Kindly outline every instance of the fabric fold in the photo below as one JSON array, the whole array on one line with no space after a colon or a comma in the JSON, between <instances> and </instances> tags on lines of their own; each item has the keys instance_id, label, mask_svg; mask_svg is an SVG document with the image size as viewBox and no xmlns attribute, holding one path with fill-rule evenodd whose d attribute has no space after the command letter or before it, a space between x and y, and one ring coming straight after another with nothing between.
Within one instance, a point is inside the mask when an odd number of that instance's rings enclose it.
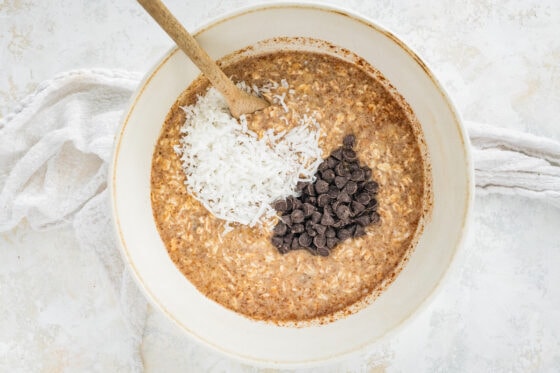
<instances>
[{"instance_id":1,"label":"fabric fold","mask_svg":"<svg viewBox=\"0 0 560 373\"><path fill-rule=\"evenodd\" d=\"M516 195L547 201L560 209L560 142L513 130L496 127L470 121L465 121L471 142L475 171L475 180L478 194L497 193L508 195Z\"/></svg>"},{"instance_id":2,"label":"fabric fold","mask_svg":"<svg viewBox=\"0 0 560 373\"><path fill-rule=\"evenodd\" d=\"M111 156L114 138L123 110L139 80L139 75L123 71L97 69L68 72L41 84L36 92L25 99L15 111L0 121L0 232L14 228L24 217L34 229L43 229L68 222L72 216L86 201L102 191L105 185L107 165Z\"/></svg>"}]
</instances>

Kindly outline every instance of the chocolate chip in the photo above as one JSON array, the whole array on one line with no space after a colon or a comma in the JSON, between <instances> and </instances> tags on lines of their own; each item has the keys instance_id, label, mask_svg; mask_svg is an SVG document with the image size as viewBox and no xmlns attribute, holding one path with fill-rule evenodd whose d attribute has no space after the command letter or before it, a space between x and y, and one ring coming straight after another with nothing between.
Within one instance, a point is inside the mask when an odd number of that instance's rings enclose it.
<instances>
[{"instance_id":1,"label":"chocolate chip","mask_svg":"<svg viewBox=\"0 0 560 373\"><path fill-rule=\"evenodd\" d=\"M325 181L320 179L316 181L315 185L315 189L318 194L322 194L327 193L329 189L329 183Z\"/></svg>"},{"instance_id":2,"label":"chocolate chip","mask_svg":"<svg viewBox=\"0 0 560 373\"><path fill-rule=\"evenodd\" d=\"M289 247L293 250L296 250L300 248L299 239L297 238L293 238L291 245L291 247Z\"/></svg>"},{"instance_id":3,"label":"chocolate chip","mask_svg":"<svg viewBox=\"0 0 560 373\"><path fill-rule=\"evenodd\" d=\"M322 214L320 212L316 211L312 213L311 217L311 221L314 223L319 223L322 217Z\"/></svg>"},{"instance_id":4,"label":"chocolate chip","mask_svg":"<svg viewBox=\"0 0 560 373\"><path fill-rule=\"evenodd\" d=\"M370 217L367 215L363 215L356 218L355 219L356 222L360 225L364 227L370 224Z\"/></svg>"},{"instance_id":5,"label":"chocolate chip","mask_svg":"<svg viewBox=\"0 0 560 373\"><path fill-rule=\"evenodd\" d=\"M329 255L330 254L330 250L328 248L324 247L318 247L317 249L317 253L321 256L325 257Z\"/></svg>"},{"instance_id":6,"label":"chocolate chip","mask_svg":"<svg viewBox=\"0 0 560 373\"><path fill-rule=\"evenodd\" d=\"M287 209L287 204L286 200L281 199L283 200L278 200L273 203L273 207L277 212L281 213L286 211Z\"/></svg>"},{"instance_id":7,"label":"chocolate chip","mask_svg":"<svg viewBox=\"0 0 560 373\"><path fill-rule=\"evenodd\" d=\"M335 167L339 162L339 160L338 160L332 156L329 156L326 161L328 168L332 169L336 168Z\"/></svg>"},{"instance_id":8,"label":"chocolate chip","mask_svg":"<svg viewBox=\"0 0 560 373\"><path fill-rule=\"evenodd\" d=\"M307 186L307 183L305 182L298 181L296 185L296 189L299 193L300 192Z\"/></svg>"},{"instance_id":9,"label":"chocolate chip","mask_svg":"<svg viewBox=\"0 0 560 373\"><path fill-rule=\"evenodd\" d=\"M344 160L347 161L351 162L356 160L357 159L357 155L355 151L347 148L342 151Z\"/></svg>"},{"instance_id":10,"label":"chocolate chip","mask_svg":"<svg viewBox=\"0 0 560 373\"><path fill-rule=\"evenodd\" d=\"M348 193L344 191L343 191L338 195L337 199L342 203L350 203L352 200Z\"/></svg>"},{"instance_id":11,"label":"chocolate chip","mask_svg":"<svg viewBox=\"0 0 560 373\"><path fill-rule=\"evenodd\" d=\"M328 237L326 240L326 244L329 249L331 249L340 241L335 237Z\"/></svg>"},{"instance_id":12,"label":"chocolate chip","mask_svg":"<svg viewBox=\"0 0 560 373\"><path fill-rule=\"evenodd\" d=\"M323 235L318 235L313 238L313 242L315 246L319 249L320 248L325 247L326 243L326 237Z\"/></svg>"},{"instance_id":13,"label":"chocolate chip","mask_svg":"<svg viewBox=\"0 0 560 373\"><path fill-rule=\"evenodd\" d=\"M334 170L337 176L349 176L349 172L345 165L341 162L335 166Z\"/></svg>"},{"instance_id":14,"label":"chocolate chip","mask_svg":"<svg viewBox=\"0 0 560 373\"><path fill-rule=\"evenodd\" d=\"M343 159L343 149L341 148L339 148L335 150L331 153L331 156L340 161L341 160Z\"/></svg>"},{"instance_id":15,"label":"chocolate chip","mask_svg":"<svg viewBox=\"0 0 560 373\"><path fill-rule=\"evenodd\" d=\"M372 212L370 216L371 224L375 224L379 222L380 220L380 215L376 212Z\"/></svg>"},{"instance_id":16,"label":"chocolate chip","mask_svg":"<svg viewBox=\"0 0 560 373\"><path fill-rule=\"evenodd\" d=\"M333 167L330 167L327 160L323 161L318 167L318 171L323 171L327 169L328 169Z\"/></svg>"},{"instance_id":17,"label":"chocolate chip","mask_svg":"<svg viewBox=\"0 0 560 373\"><path fill-rule=\"evenodd\" d=\"M273 230L276 235L282 236L286 234L287 230L287 225L283 222L281 221L277 223Z\"/></svg>"},{"instance_id":18,"label":"chocolate chip","mask_svg":"<svg viewBox=\"0 0 560 373\"><path fill-rule=\"evenodd\" d=\"M292 196L290 196L285 200L286 204L286 209L283 211L287 212L290 212L293 208L293 202L294 200Z\"/></svg>"},{"instance_id":19,"label":"chocolate chip","mask_svg":"<svg viewBox=\"0 0 560 373\"><path fill-rule=\"evenodd\" d=\"M307 201L305 202L312 204L312 205L316 205L317 203L317 197L307 197Z\"/></svg>"},{"instance_id":20,"label":"chocolate chip","mask_svg":"<svg viewBox=\"0 0 560 373\"><path fill-rule=\"evenodd\" d=\"M295 198L293 204L293 210L298 210L302 209L303 203L299 198Z\"/></svg>"},{"instance_id":21,"label":"chocolate chip","mask_svg":"<svg viewBox=\"0 0 560 373\"><path fill-rule=\"evenodd\" d=\"M306 229L307 234L311 237L313 237L317 235L317 231L316 230L312 228L307 228L309 229Z\"/></svg>"},{"instance_id":22,"label":"chocolate chip","mask_svg":"<svg viewBox=\"0 0 560 373\"><path fill-rule=\"evenodd\" d=\"M358 195L357 194L356 201L364 205L366 205L370 202L371 198L368 193L362 193Z\"/></svg>"},{"instance_id":23,"label":"chocolate chip","mask_svg":"<svg viewBox=\"0 0 560 373\"><path fill-rule=\"evenodd\" d=\"M352 195L356 193L358 189L358 186L356 182L354 181L348 181L343 191L350 195Z\"/></svg>"},{"instance_id":24,"label":"chocolate chip","mask_svg":"<svg viewBox=\"0 0 560 373\"><path fill-rule=\"evenodd\" d=\"M372 171L368 166L364 166L362 169L364 172L364 179L366 180L370 179L372 175Z\"/></svg>"},{"instance_id":25,"label":"chocolate chip","mask_svg":"<svg viewBox=\"0 0 560 373\"><path fill-rule=\"evenodd\" d=\"M291 244L291 243L293 239L293 234L291 233L289 233L284 236L284 243Z\"/></svg>"},{"instance_id":26,"label":"chocolate chip","mask_svg":"<svg viewBox=\"0 0 560 373\"><path fill-rule=\"evenodd\" d=\"M309 203L304 203L302 208L303 210L304 216L307 217L311 216L312 214L316 209L317 208L313 205Z\"/></svg>"},{"instance_id":27,"label":"chocolate chip","mask_svg":"<svg viewBox=\"0 0 560 373\"><path fill-rule=\"evenodd\" d=\"M331 206L334 212L335 211L336 211L338 207L343 203L338 200L334 201L331 205Z\"/></svg>"},{"instance_id":28,"label":"chocolate chip","mask_svg":"<svg viewBox=\"0 0 560 373\"><path fill-rule=\"evenodd\" d=\"M334 211L331 204L326 205L323 209L323 214L327 213L328 214L332 216L334 215Z\"/></svg>"},{"instance_id":29,"label":"chocolate chip","mask_svg":"<svg viewBox=\"0 0 560 373\"><path fill-rule=\"evenodd\" d=\"M374 193L376 193L378 190L378 184L374 181L369 181L364 184L364 189L369 192Z\"/></svg>"},{"instance_id":30,"label":"chocolate chip","mask_svg":"<svg viewBox=\"0 0 560 373\"><path fill-rule=\"evenodd\" d=\"M340 190L345 186L349 179L347 178L349 177L337 176L334 179L336 187Z\"/></svg>"},{"instance_id":31,"label":"chocolate chip","mask_svg":"<svg viewBox=\"0 0 560 373\"><path fill-rule=\"evenodd\" d=\"M328 238L332 238L336 237L336 230L330 227L329 226L326 230L325 235Z\"/></svg>"},{"instance_id":32,"label":"chocolate chip","mask_svg":"<svg viewBox=\"0 0 560 373\"><path fill-rule=\"evenodd\" d=\"M362 204L356 201L352 201L351 206L352 211L354 215L357 215L364 211L366 207Z\"/></svg>"},{"instance_id":33,"label":"chocolate chip","mask_svg":"<svg viewBox=\"0 0 560 373\"><path fill-rule=\"evenodd\" d=\"M304 232L299 236L298 240L301 247L305 247L310 246L313 240L310 236L309 234Z\"/></svg>"},{"instance_id":34,"label":"chocolate chip","mask_svg":"<svg viewBox=\"0 0 560 373\"><path fill-rule=\"evenodd\" d=\"M286 225L291 226L292 224L292 220L290 215L283 215L281 218L281 219Z\"/></svg>"},{"instance_id":35,"label":"chocolate chip","mask_svg":"<svg viewBox=\"0 0 560 373\"><path fill-rule=\"evenodd\" d=\"M330 183L331 182L335 179L335 172L331 169L327 169L321 173L322 179Z\"/></svg>"},{"instance_id":36,"label":"chocolate chip","mask_svg":"<svg viewBox=\"0 0 560 373\"><path fill-rule=\"evenodd\" d=\"M328 211L325 211L323 214L321 221L321 225L329 226L334 224L335 222L334 220Z\"/></svg>"},{"instance_id":37,"label":"chocolate chip","mask_svg":"<svg viewBox=\"0 0 560 373\"><path fill-rule=\"evenodd\" d=\"M311 254L315 256L319 254L318 253L315 247L309 246L305 247L305 249Z\"/></svg>"},{"instance_id":38,"label":"chocolate chip","mask_svg":"<svg viewBox=\"0 0 560 373\"><path fill-rule=\"evenodd\" d=\"M304 220L304 213L303 211L298 209L299 210L295 210L291 213L291 217L292 223L302 223Z\"/></svg>"},{"instance_id":39,"label":"chocolate chip","mask_svg":"<svg viewBox=\"0 0 560 373\"><path fill-rule=\"evenodd\" d=\"M349 148L353 148L355 144L355 137L353 134L349 134L344 137L343 142L344 147Z\"/></svg>"},{"instance_id":40,"label":"chocolate chip","mask_svg":"<svg viewBox=\"0 0 560 373\"><path fill-rule=\"evenodd\" d=\"M335 212L337 217L342 220L347 220L351 215L351 211L349 207L345 205L339 205Z\"/></svg>"},{"instance_id":41,"label":"chocolate chip","mask_svg":"<svg viewBox=\"0 0 560 373\"><path fill-rule=\"evenodd\" d=\"M374 198L373 197L369 203L368 202L367 209L373 211L377 209L378 205L378 203L376 199Z\"/></svg>"},{"instance_id":42,"label":"chocolate chip","mask_svg":"<svg viewBox=\"0 0 560 373\"><path fill-rule=\"evenodd\" d=\"M343 241L351 237L352 237L352 233L347 229L341 228L343 229L339 229L337 233L337 237L342 241Z\"/></svg>"},{"instance_id":43,"label":"chocolate chip","mask_svg":"<svg viewBox=\"0 0 560 373\"><path fill-rule=\"evenodd\" d=\"M312 197L317 195L315 191L315 188L313 184L312 183L308 183L307 187L304 190L306 194Z\"/></svg>"},{"instance_id":44,"label":"chocolate chip","mask_svg":"<svg viewBox=\"0 0 560 373\"><path fill-rule=\"evenodd\" d=\"M366 232L364 227L360 225L357 225L355 230L353 236L357 238L357 237L361 237L361 236L365 235Z\"/></svg>"},{"instance_id":45,"label":"chocolate chip","mask_svg":"<svg viewBox=\"0 0 560 373\"><path fill-rule=\"evenodd\" d=\"M332 185L329 190L328 193L329 196L333 199L337 199L340 192L340 190L334 185Z\"/></svg>"},{"instance_id":46,"label":"chocolate chip","mask_svg":"<svg viewBox=\"0 0 560 373\"><path fill-rule=\"evenodd\" d=\"M315 229L319 235L325 235L328 228L324 225L320 225L320 224L315 226Z\"/></svg>"},{"instance_id":47,"label":"chocolate chip","mask_svg":"<svg viewBox=\"0 0 560 373\"><path fill-rule=\"evenodd\" d=\"M357 169L352 171L351 176L352 177L350 177L352 181L361 181L365 180L365 175L363 170L359 168Z\"/></svg>"},{"instance_id":48,"label":"chocolate chip","mask_svg":"<svg viewBox=\"0 0 560 373\"><path fill-rule=\"evenodd\" d=\"M296 233L300 233L304 232L305 228L303 224L294 224L291 229L292 229L292 232L298 234Z\"/></svg>"},{"instance_id":49,"label":"chocolate chip","mask_svg":"<svg viewBox=\"0 0 560 373\"><path fill-rule=\"evenodd\" d=\"M317 202L318 206L323 207L324 207L330 203L331 197L327 194L322 194L318 196Z\"/></svg>"},{"instance_id":50,"label":"chocolate chip","mask_svg":"<svg viewBox=\"0 0 560 373\"><path fill-rule=\"evenodd\" d=\"M338 220L331 226L334 228L341 228L345 226L351 222L348 220Z\"/></svg>"},{"instance_id":51,"label":"chocolate chip","mask_svg":"<svg viewBox=\"0 0 560 373\"><path fill-rule=\"evenodd\" d=\"M355 171L361 169L361 168L358 162L356 161L352 162L349 162L348 164L348 168L350 172L350 174Z\"/></svg>"},{"instance_id":52,"label":"chocolate chip","mask_svg":"<svg viewBox=\"0 0 560 373\"><path fill-rule=\"evenodd\" d=\"M290 250L290 249L289 245L285 244L284 244L280 247L278 247L278 250L280 254L285 254L289 252Z\"/></svg>"},{"instance_id":53,"label":"chocolate chip","mask_svg":"<svg viewBox=\"0 0 560 373\"><path fill-rule=\"evenodd\" d=\"M272 244L277 248L280 248L283 244L283 237L279 236L273 236L271 240Z\"/></svg>"}]
</instances>

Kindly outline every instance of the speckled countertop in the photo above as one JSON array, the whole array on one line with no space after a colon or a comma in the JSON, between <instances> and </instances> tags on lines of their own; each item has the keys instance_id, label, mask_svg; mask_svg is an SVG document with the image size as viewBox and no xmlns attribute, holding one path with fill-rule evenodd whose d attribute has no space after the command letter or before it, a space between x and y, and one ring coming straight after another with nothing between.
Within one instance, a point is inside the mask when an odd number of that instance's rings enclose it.
<instances>
[{"instance_id":1,"label":"speckled countertop","mask_svg":"<svg viewBox=\"0 0 560 373\"><path fill-rule=\"evenodd\" d=\"M400 333L376 348L368 363L371 371L422 372L560 372L560 210L541 202L508 196L477 196L472 231L454 269L438 297ZM514 128L560 141L560 1L554 0L383 1L325 1L358 12L395 32L423 57L445 86L465 119ZM20 229L0 237L0 371L129 371L125 343L119 338L123 325L116 301L110 294L95 254L79 251L70 229L63 228L43 233ZM0 0L0 118L42 81L69 69L100 67L146 72L172 44L133 1L85 0ZM251 367L239 364L197 345L185 345L182 334L157 311L150 310L141 350L146 371L253 371ZM190 30L236 8L267 2L208 0L204 2L168 0L167 4Z\"/></svg>"}]
</instances>

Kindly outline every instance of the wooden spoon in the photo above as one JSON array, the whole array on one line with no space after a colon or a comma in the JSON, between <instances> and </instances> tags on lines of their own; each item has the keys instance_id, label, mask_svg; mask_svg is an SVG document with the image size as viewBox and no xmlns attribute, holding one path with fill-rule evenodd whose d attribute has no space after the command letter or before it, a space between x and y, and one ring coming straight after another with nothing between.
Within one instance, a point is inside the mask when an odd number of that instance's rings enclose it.
<instances>
[{"instance_id":1,"label":"wooden spoon","mask_svg":"<svg viewBox=\"0 0 560 373\"><path fill-rule=\"evenodd\" d=\"M191 34L185 29L160 0L137 0L152 17L175 42L181 49L205 75L216 89L223 95L227 102L232 115L237 118L243 114L248 114L268 107L269 103L263 99L252 95L238 88L223 72L219 67L201 47Z\"/></svg>"}]
</instances>

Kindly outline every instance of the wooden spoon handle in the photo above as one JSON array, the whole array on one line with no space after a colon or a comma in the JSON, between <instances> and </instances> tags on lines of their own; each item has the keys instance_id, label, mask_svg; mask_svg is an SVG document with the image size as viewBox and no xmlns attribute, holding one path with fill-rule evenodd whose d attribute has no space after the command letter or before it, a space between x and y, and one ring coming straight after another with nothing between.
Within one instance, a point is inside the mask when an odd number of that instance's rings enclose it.
<instances>
[{"instance_id":1,"label":"wooden spoon handle","mask_svg":"<svg viewBox=\"0 0 560 373\"><path fill-rule=\"evenodd\" d=\"M180 23L160 0L137 0L152 17L166 32L175 42L181 49L195 64L228 101L232 98L236 96L238 90L234 83L229 79L211 58L200 46L194 38Z\"/></svg>"}]
</instances>

